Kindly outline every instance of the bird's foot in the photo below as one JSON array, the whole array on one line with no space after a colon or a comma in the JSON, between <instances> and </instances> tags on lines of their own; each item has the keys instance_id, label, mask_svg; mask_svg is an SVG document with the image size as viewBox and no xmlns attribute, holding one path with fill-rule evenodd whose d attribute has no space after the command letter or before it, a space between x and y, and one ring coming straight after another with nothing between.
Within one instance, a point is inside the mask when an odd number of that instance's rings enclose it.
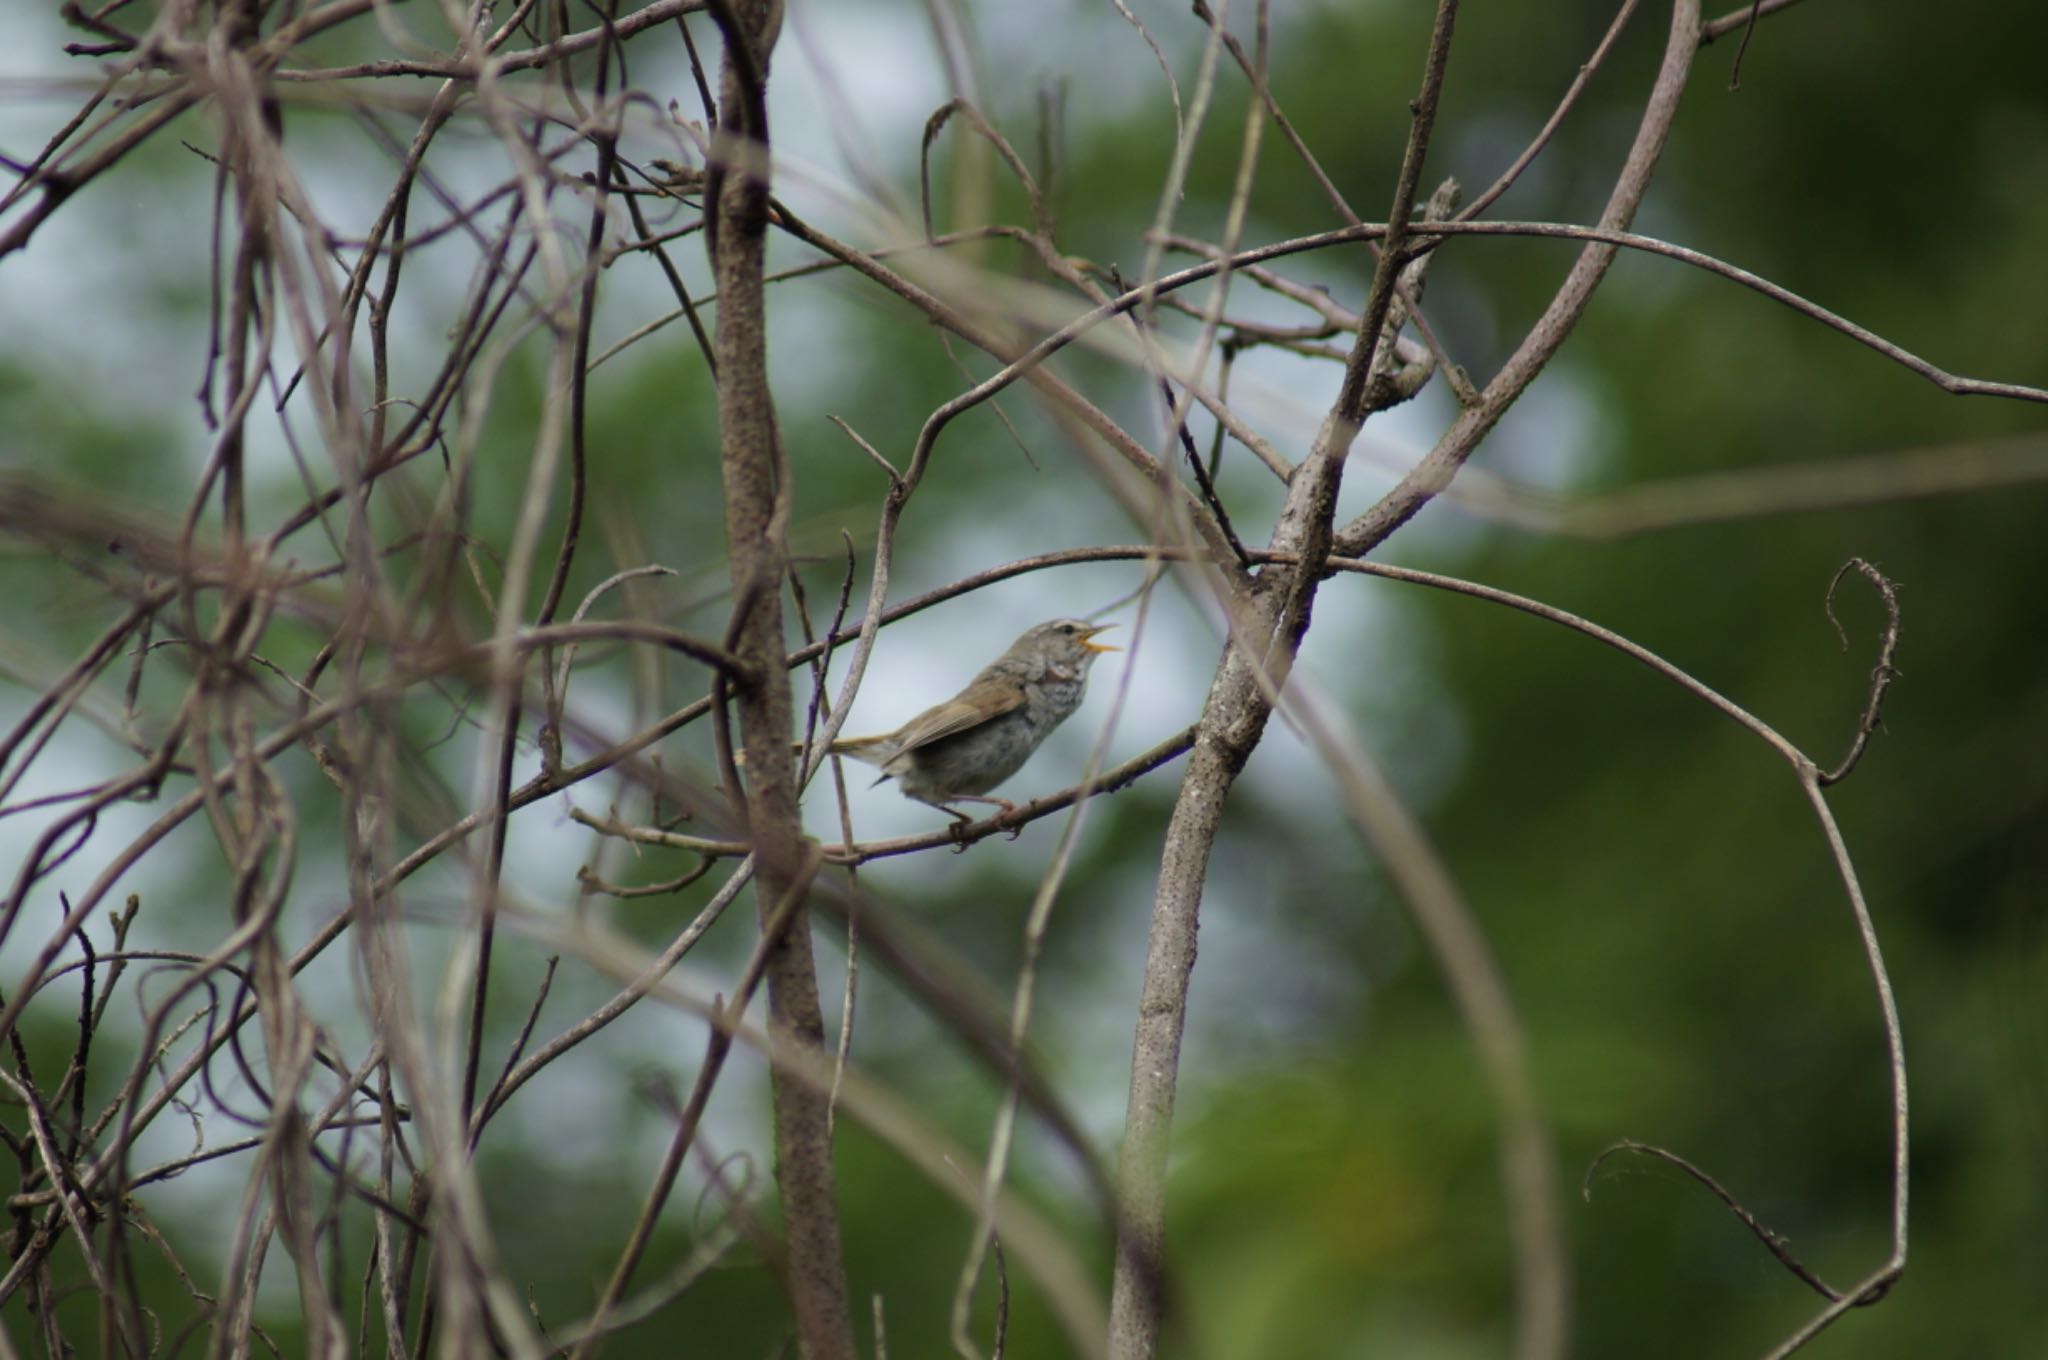
<instances>
[{"instance_id":1,"label":"bird's foot","mask_svg":"<svg viewBox=\"0 0 2048 1360\"><path fill-rule=\"evenodd\" d=\"M997 812L992 815L991 819L1015 813L1019 806L1007 799L991 796L973 796L972 801L988 804L997 808ZM1015 840L1021 836L1023 826L1021 822L1008 828L1010 840Z\"/></svg>"},{"instance_id":2,"label":"bird's foot","mask_svg":"<svg viewBox=\"0 0 2048 1360\"><path fill-rule=\"evenodd\" d=\"M945 811L952 819L947 829L954 842L954 854L963 853L970 842L966 835L967 828L973 824L973 817L954 808L942 806L941 810Z\"/></svg>"},{"instance_id":3,"label":"bird's foot","mask_svg":"<svg viewBox=\"0 0 2048 1360\"><path fill-rule=\"evenodd\" d=\"M966 828L974 824L975 819L954 807L946 805L938 805L954 819L948 830L956 841L956 853L966 848ZM999 810L993 815L997 817L1016 812L1018 806L1009 800L993 796L960 794L954 797L950 802L972 802L992 805ZM1022 823L1009 828L1010 839L1015 840L1021 835Z\"/></svg>"}]
</instances>

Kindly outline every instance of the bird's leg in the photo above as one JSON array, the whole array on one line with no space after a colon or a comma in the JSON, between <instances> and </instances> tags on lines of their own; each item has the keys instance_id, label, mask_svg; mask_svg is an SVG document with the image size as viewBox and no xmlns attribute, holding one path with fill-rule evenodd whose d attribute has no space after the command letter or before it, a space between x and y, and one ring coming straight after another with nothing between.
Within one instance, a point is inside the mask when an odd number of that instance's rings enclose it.
<instances>
[{"instance_id":1,"label":"bird's leg","mask_svg":"<svg viewBox=\"0 0 2048 1360\"><path fill-rule=\"evenodd\" d=\"M948 829L956 841L956 851L963 851L966 846L965 831L976 819L949 804L957 802L973 802L994 805L1000 810L998 815L1015 811L1017 805L1005 799L981 795L955 794L947 798L944 802L932 801L930 805L944 812L953 819ZM1021 826L1011 829L1012 840L1021 834Z\"/></svg>"},{"instance_id":2,"label":"bird's leg","mask_svg":"<svg viewBox=\"0 0 2048 1360\"><path fill-rule=\"evenodd\" d=\"M989 804L998 808L997 816L1006 815L1017 811L1017 804L1001 797L962 794L954 797L953 801L968 801ZM1010 828L1009 839L1016 840L1021 836L1022 823ZM965 816L949 808L957 816Z\"/></svg>"},{"instance_id":3,"label":"bird's leg","mask_svg":"<svg viewBox=\"0 0 2048 1360\"><path fill-rule=\"evenodd\" d=\"M937 800L920 799L945 814L952 819L947 828L955 843L955 853L964 852L968 842L964 831L975 820L968 814Z\"/></svg>"},{"instance_id":4,"label":"bird's leg","mask_svg":"<svg viewBox=\"0 0 2048 1360\"><path fill-rule=\"evenodd\" d=\"M969 843L965 830L972 825L974 819L968 814L954 808L940 804L935 804L952 819L947 828L955 843L955 853L964 853Z\"/></svg>"}]
</instances>

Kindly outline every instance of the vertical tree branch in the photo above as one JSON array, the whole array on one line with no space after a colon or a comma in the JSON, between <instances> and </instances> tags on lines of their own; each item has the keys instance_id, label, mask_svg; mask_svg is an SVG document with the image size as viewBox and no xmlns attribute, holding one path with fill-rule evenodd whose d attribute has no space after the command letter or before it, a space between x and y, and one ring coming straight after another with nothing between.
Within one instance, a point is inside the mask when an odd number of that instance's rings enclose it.
<instances>
[{"instance_id":1,"label":"vertical tree branch","mask_svg":"<svg viewBox=\"0 0 2048 1360\"><path fill-rule=\"evenodd\" d=\"M1393 489L1336 535L1336 551L1343 556L1362 556L1380 543L1445 488L1479 444L1549 362L1576 325L1613 260L1617 248L1605 243L1587 244L1551 302L1476 402L1466 407L1429 452ZM1665 52L1633 144L1598 224L1606 230L1625 230L1633 220L1669 136L1700 40L1699 0L1676 0Z\"/></svg>"},{"instance_id":2,"label":"vertical tree branch","mask_svg":"<svg viewBox=\"0 0 2048 1360\"><path fill-rule=\"evenodd\" d=\"M1189 981L1194 966L1201 894L1228 790L1258 743L1305 629L1322 561L1329 549L1344 461L1365 417L1368 383L1407 246L1407 231L1436 114L1458 1L1439 0L1411 129L1388 218L1388 232L1337 400L1293 481L1271 544L1276 550L1301 553L1298 566L1269 568L1259 575L1231 621L1231 639L1208 693L1187 772L1166 832L1133 1044L1132 1073L1118 1177L1118 1243L1113 1275L1109 1343L1113 1360L1147 1360L1157 1352L1162 1308L1160 1269L1164 1232L1165 1174Z\"/></svg>"},{"instance_id":3,"label":"vertical tree branch","mask_svg":"<svg viewBox=\"0 0 2048 1360\"><path fill-rule=\"evenodd\" d=\"M727 641L743 665L732 685L746 757L745 817L756 856L756 890L763 931L780 931L766 961L771 1046L824 1062L823 1025L806 911L801 905L777 920L774 907L785 900L800 901L814 863L806 860L798 815L780 589L789 569L786 536L790 493L768 381L763 274L769 193L765 88L768 58L781 25L780 0L737 0L712 6L725 40L719 123L738 154L714 164L709 183L712 262L718 290L716 345L722 469L734 607ZM832 1162L828 1098L785 1061L772 1064L776 1167L788 1238L787 1280L801 1352L810 1360L853 1356Z\"/></svg>"}]
</instances>

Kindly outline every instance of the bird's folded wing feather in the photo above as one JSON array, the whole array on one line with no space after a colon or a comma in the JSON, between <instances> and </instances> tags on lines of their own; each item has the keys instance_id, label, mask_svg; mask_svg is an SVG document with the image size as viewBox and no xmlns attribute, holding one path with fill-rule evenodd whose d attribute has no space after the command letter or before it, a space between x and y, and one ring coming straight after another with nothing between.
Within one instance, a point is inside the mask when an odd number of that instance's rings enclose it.
<instances>
[{"instance_id":1,"label":"bird's folded wing feather","mask_svg":"<svg viewBox=\"0 0 2048 1360\"><path fill-rule=\"evenodd\" d=\"M1007 679L980 680L955 697L920 714L901 729L899 751L909 751L957 734L1021 708L1026 700L1022 686Z\"/></svg>"}]
</instances>

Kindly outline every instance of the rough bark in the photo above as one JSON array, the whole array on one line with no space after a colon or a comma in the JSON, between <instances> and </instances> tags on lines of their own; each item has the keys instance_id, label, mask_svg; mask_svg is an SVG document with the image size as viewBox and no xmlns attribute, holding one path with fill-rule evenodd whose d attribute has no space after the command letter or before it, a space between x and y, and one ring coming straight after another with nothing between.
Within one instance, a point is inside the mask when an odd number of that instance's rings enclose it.
<instances>
[{"instance_id":1,"label":"rough bark","mask_svg":"<svg viewBox=\"0 0 2048 1360\"><path fill-rule=\"evenodd\" d=\"M786 535L789 490L768 379L763 276L768 197L764 87L768 56L780 26L780 5L770 1L719 8L726 45L720 95L722 141L740 152L714 172L715 210L712 249L719 299L716 336L722 471L734 609L728 642L742 664L733 695L746 757L745 815L756 858L756 893L763 930L781 931L765 966L772 1047L824 1056L823 1025L806 909L801 904L807 873L790 745L791 711L780 589L788 567ZM801 1352L809 1360L833 1360L854 1355L837 1210L827 1096L805 1077L806 1065L771 1064L777 1176L787 1235L786 1276Z\"/></svg>"}]
</instances>

